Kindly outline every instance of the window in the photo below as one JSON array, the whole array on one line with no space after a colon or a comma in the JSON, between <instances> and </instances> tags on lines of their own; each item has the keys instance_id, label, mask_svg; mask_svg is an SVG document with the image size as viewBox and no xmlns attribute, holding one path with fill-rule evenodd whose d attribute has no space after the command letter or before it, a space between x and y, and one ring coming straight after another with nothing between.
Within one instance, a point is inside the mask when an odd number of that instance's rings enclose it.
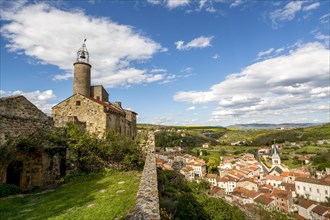
<instances>
[{"instance_id":1,"label":"window","mask_svg":"<svg viewBox=\"0 0 330 220\"><path fill-rule=\"evenodd\" d=\"M325 192L326 196L328 193L328 191L326 189Z\"/></svg>"},{"instance_id":2,"label":"window","mask_svg":"<svg viewBox=\"0 0 330 220\"><path fill-rule=\"evenodd\" d=\"M309 191L312 192L312 188L310 186Z\"/></svg>"},{"instance_id":3,"label":"window","mask_svg":"<svg viewBox=\"0 0 330 220\"><path fill-rule=\"evenodd\" d=\"M76 101L76 106L80 106L81 104L81 102L80 101Z\"/></svg>"},{"instance_id":4,"label":"window","mask_svg":"<svg viewBox=\"0 0 330 220\"><path fill-rule=\"evenodd\" d=\"M306 189L304 185L303 189L305 192Z\"/></svg>"},{"instance_id":5,"label":"window","mask_svg":"<svg viewBox=\"0 0 330 220\"><path fill-rule=\"evenodd\" d=\"M318 188L317 191L318 195L320 192Z\"/></svg>"},{"instance_id":6,"label":"window","mask_svg":"<svg viewBox=\"0 0 330 220\"><path fill-rule=\"evenodd\" d=\"M300 190L300 186L297 186L297 189Z\"/></svg>"}]
</instances>

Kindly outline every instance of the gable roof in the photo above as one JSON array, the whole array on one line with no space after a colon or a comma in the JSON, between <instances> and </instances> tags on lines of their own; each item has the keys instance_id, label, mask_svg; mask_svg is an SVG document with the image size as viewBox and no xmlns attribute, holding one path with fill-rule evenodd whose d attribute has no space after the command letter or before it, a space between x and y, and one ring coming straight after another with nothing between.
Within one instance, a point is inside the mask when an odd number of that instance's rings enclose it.
<instances>
[{"instance_id":1,"label":"gable roof","mask_svg":"<svg viewBox=\"0 0 330 220\"><path fill-rule=\"evenodd\" d=\"M322 216L324 214L328 211L330 211L330 208L320 205L318 205L312 209L312 212L316 213Z\"/></svg>"},{"instance_id":2,"label":"gable roof","mask_svg":"<svg viewBox=\"0 0 330 220\"><path fill-rule=\"evenodd\" d=\"M91 101L92 101L97 104L101 105L105 108L111 111L112 112L123 115L124 116L126 115L124 109L120 109L109 103L104 102L99 100L88 97L79 93L76 93L65 99L52 107L52 109L56 107L62 103L74 97L75 96L81 96Z\"/></svg>"},{"instance_id":3,"label":"gable roof","mask_svg":"<svg viewBox=\"0 0 330 220\"><path fill-rule=\"evenodd\" d=\"M319 179L311 178L301 177L297 177L295 181L298 182L304 182L313 184L320 185L330 186L330 181L327 181L327 179Z\"/></svg>"},{"instance_id":4,"label":"gable roof","mask_svg":"<svg viewBox=\"0 0 330 220\"><path fill-rule=\"evenodd\" d=\"M255 200L255 201L264 205L268 205L274 200L269 197L270 196L265 195L262 195L258 196Z\"/></svg>"},{"instance_id":5,"label":"gable roof","mask_svg":"<svg viewBox=\"0 0 330 220\"><path fill-rule=\"evenodd\" d=\"M283 170L282 168L278 166L274 166L269 172L270 173L274 171L275 171L280 174L284 171Z\"/></svg>"},{"instance_id":6,"label":"gable roof","mask_svg":"<svg viewBox=\"0 0 330 220\"><path fill-rule=\"evenodd\" d=\"M301 200L298 205L306 209L307 209L314 204L314 203L309 200Z\"/></svg>"}]
</instances>

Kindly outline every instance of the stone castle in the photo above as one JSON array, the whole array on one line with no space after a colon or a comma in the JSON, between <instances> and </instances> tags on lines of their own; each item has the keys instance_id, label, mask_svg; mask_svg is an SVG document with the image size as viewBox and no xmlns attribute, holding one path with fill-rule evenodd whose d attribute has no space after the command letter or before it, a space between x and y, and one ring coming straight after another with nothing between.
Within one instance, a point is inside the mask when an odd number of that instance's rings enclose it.
<instances>
[{"instance_id":1,"label":"stone castle","mask_svg":"<svg viewBox=\"0 0 330 220\"><path fill-rule=\"evenodd\" d=\"M63 127L66 123L71 122L82 124L85 126L87 131L102 137L106 130L112 130L126 136L130 137L134 139L136 135L136 119L137 113L123 108L122 109L121 102L109 102L109 95L102 85L91 86L91 66L89 63L89 53L86 47L85 40L81 47L77 52L76 62L74 64L74 72L73 95L56 105L52 109L52 115L55 127Z\"/></svg>"},{"instance_id":2,"label":"stone castle","mask_svg":"<svg viewBox=\"0 0 330 220\"><path fill-rule=\"evenodd\" d=\"M23 96L13 96L0 98L0 184L6 183L18 185L22 191L32 190L35 187L46 187L54 183L57 178L64 175L68 170L67 163L70 158L66 148L59 146L38 146L38 150L32 152L26 151L6 143L13 141L20 143L21 140L32 135L40 129L51 129L55 127L63 127L68 122L73 122L85 126L87 131L102 137L107 130L112 130L123 135L134 139L136 135L136 117L137 113L123 108L120 102L109 103L109 95L102 85L91 86L91 66L89 63L89 54L84 43L77 53L77 59L74 65L74 72L73 95L59 103L52 108L52 113L53 119L49 117Z\"/></svg>"}]
</instances>

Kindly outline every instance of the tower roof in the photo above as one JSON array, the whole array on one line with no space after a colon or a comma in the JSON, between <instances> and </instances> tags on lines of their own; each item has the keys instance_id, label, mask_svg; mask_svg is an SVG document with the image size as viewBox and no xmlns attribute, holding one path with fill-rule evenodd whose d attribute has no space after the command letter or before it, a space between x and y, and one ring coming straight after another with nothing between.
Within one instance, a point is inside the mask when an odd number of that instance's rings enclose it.
<instances>
[{"instance_id":1,"label":"tower roof","mask_svg":"<svg viewBox=\"0 0 330 220\"><path fill-rule=\"evenodd\" d=\"M88 38L85 38L81 47L77 52L76 61L77 62L89 63L89 53L86 47L85 41L86 43L87 39Z\"/></svg>"},{"instance_id":2,"label":"tower roof","mask_svg":"<svg viewBox=\"0 0 330 220\"><path fill-rule=\"evenodd\" d=\"M275 159L279 159L280 158L279 153L278 146L275 144L273 144L272 147L273 155L272 153L272 158Z\"/></svg>"}]
</instances>

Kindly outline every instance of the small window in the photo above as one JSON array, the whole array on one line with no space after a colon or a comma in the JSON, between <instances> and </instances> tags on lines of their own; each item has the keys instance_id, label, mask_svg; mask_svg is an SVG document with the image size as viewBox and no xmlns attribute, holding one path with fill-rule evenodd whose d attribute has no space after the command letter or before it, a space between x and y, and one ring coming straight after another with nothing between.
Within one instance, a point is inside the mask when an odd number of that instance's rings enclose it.
<instances>
[{"instance_id":1,"label":"small window","mask_svg":"<svg viewBox=\"0 0 330 220\"><path fill-rule=\"evenodd\" d=\"M328 191L326 189L325 192L326 196L328 193Z\"/></svg>"},{"instance_id":2,"label":"small window","mask_svg":"<svg viewBox=\"0 0 330 220\"><path fill-rule=\"evenodd\" d=\"M80 106L81 104L81 102L80 101L76 101L76 106Z\"/></svg>"},{"instance_id":3,"label":"small window","mask_svg":"<svg viewBox=\"0 0 330 220\"><path fill-rule=\"evenodd\" d=\"M312 188L309 188L309 191L312 192Z\"/></svg>"},{"instance_id":4,"label":"small window","mask_svg":"<svg viewBox=\"0 0 330 220\"><path fill-rule=\"evenodd\" d=\"M317 193L320 193L319 189L317 189Z\"/></svg>"}]
</instances>

